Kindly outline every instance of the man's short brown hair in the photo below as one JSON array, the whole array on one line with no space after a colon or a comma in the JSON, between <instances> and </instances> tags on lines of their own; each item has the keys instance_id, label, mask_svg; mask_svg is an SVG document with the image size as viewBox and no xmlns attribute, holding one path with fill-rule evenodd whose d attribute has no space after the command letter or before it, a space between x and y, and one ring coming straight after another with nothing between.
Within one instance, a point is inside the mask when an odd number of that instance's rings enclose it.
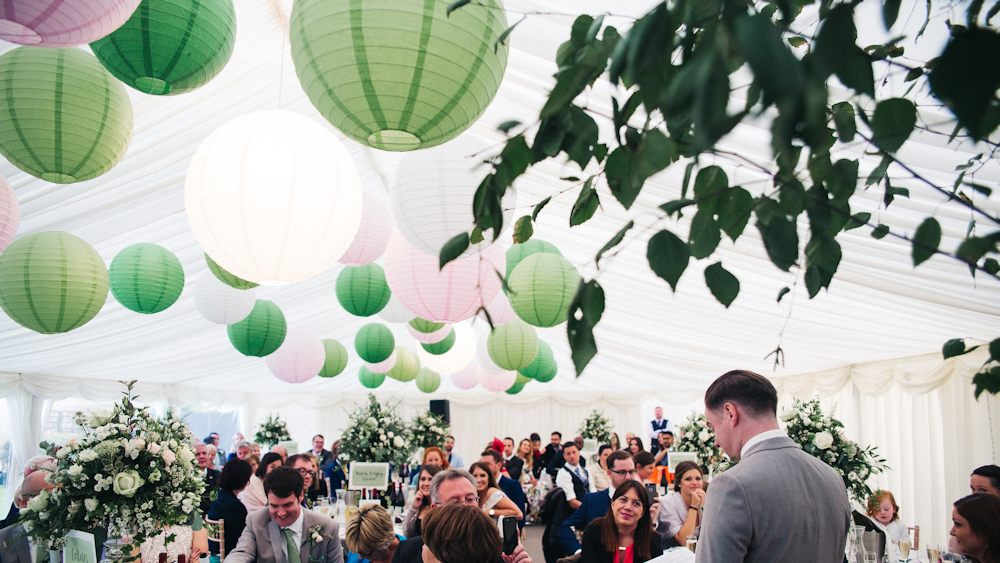
<instances>
[{"instance_id":1,"label":"man's short brown hair","mask_svg":"<svg viewBox=\"0 0 1000 563\"><path fill-rule=\"evenodd\" d=\"M776 416L778 399L776 389L767 378L753 372L742 370L733 370L722 375L711 384L705 395L705 403L707 410L716 411L722 408L725 403L731 403L739 405L750 417L757 418L769 415Z\"/></svg>"},{"instance_id":2,"label":"man's short brown hair","mask_svg":"<svg viewBox=\"0 0 1000 563\"><path fill-rule=\"evenodd\" d=\"M626 460L632 458L631 454L624 450L616 450L610 454L606 460L606 465L609 470L614 470L615 462L619 460Z\"/></svg>"},{"instance_id":3,"label":"man's short brown hair","mask_svg":"<svg viewBox=\"0 0 1000 563\"><path fill-rule=\"evenodd\" d=\"M422 522L421 527L424 544L440 563L495 563L500 557L502 545L497 525L480 510L476 507L461 505L443 505L432 509Z\"/></svg>"}]
</instances>

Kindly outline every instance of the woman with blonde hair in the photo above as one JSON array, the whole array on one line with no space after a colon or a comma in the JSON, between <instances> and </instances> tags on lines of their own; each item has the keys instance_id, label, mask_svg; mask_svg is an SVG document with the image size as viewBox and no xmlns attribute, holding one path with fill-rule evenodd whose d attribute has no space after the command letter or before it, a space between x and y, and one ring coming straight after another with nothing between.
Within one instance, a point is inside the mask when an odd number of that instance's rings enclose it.
<instances>
[{"instance_id":1,"label":"woman with blonde hair","mask_svg":"<svg viewBox=\"0 0 1000 563\"><path fill-rule=\"evenodd\" d=\"M526 438L520 441L516 454L523 462L523 468L520 481L523 484L533 485L538 482L534 477L533 462L534 464L534 452L532 444L530 440Z\"/></svg>"},{"instance_id":2,"label":"woman with blonde hair","mask_svg":"<svg viewBox=\"0 0 1000 563\"><path fill-rule=\"evenodd\" d=\"M344 540L348 550L346 563L390 563L401 540L406 539L394 533L392 520L385 508L376 504L370 504L359 508L346 527Z\"/></svg>"}]
</instances>

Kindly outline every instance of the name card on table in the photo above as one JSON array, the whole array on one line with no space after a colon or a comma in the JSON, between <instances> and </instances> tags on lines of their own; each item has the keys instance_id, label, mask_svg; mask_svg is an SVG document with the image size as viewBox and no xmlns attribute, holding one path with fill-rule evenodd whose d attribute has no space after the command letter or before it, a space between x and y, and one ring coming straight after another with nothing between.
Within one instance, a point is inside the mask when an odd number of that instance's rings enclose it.
<instances>
[{"instance_id":1,"label":"name card on table","mask_svg":"<svg viewBox=\"0 0 1000 563\"><path fill-rule=\"evenodd\" d=\"M74 530L67 534L67 543L63 550L63 563L97 563L94 534Z\"/></svg>"},{"instance_id":2,"label":"name card on table","mask_svg":"<svg viewBox=\"0 0 1000 563\"><path fill-rule=\"evenodd\" d=\"M670 473L676 473L675 469L678 464L684 461L690 461L698 463L698 455L694 452L668 452L668 466Z\"/></svg>"},{"instance_id":3,"label":"name card on table","mask_svg":"<svg viewBox=\"0 0 1000 563\"><path fill-rule=\"evenodd\" d=\"M353 462L350 466L348 489L374 488L384 490L388 489L388 483L390 471L388 463L373 463Z\"/></svg>"}]
</instances>

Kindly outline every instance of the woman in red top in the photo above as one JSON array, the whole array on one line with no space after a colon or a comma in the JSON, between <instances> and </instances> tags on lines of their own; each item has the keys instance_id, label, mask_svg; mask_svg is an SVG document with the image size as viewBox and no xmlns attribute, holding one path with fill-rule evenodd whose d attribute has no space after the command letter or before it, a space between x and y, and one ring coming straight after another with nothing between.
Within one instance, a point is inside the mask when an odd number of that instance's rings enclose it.
<instances>
[{"instance_id":1,"label":"woman in red top","mask_svg":"<svg viewBox=\"0 0 1000 563\"><path fill-rule=\"evenodd\" d=\"M595 519L586 527L581 544L581 557L579 563L643 563L662 554L661 539L660 535L652 529L648 498L644 486L636 481L627 481L615 491L608 516Z\"/></svg>"}]
</instances>

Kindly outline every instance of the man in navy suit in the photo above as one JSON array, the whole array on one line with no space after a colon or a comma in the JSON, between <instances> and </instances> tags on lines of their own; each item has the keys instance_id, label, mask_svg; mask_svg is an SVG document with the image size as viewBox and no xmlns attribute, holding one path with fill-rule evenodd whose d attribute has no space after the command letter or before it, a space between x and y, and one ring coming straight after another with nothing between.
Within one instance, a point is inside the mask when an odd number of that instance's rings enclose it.
<instances>
[{"instance_id":1,"label":"man in navy suit","mask_svg":"<svg viewBox=\"0 0 1000 563\"><path fill-rule=\"evenodd\" d=\"M489 449L481 453L481 462L489 468L501 490L516 504L521 511L522 515L526 513L526 498L520 483L507 477L502 475L503 459L500 453ZM519 527L523 528L524 524L523 517L518 522Z\"/></svg>"}]
</instances>

